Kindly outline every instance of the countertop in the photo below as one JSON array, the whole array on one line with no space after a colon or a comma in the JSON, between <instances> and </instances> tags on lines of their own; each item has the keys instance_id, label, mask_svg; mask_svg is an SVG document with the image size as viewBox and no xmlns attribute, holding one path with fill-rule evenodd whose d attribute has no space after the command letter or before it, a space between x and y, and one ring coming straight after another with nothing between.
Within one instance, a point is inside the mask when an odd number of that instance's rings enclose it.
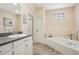
<instances>
[{"instance_id":1,"label":"countertop","mask_svg":"<svg viewBox=\"0 0 79 59\"><path fill-rule=\"evenodd\" d=\"M26 36L13 38L8 38L8 36L2 37L0 37L0 46L13 42L18 41L16 40L20 40L24 38L27 38L33 35L28 35Z\"/></svg>"}]
</instances>

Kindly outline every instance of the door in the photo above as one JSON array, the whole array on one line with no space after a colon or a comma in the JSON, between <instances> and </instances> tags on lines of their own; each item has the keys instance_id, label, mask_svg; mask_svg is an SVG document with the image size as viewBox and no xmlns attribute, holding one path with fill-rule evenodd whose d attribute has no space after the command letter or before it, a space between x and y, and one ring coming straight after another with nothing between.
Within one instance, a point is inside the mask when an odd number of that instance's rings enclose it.
<instances>
[{"instance_id":1,"label":"door","mask_svg":"<svg viewBox=\"0 0 79 59\"><path fill-rule=\"evenodd\" d=\"M39 41L37 40L43 39L44 35L44 21L40 16L36 17L35 22L34 26L35 24L34 31L34 36L35 40L33 41Z\"/></svg>"}]
</instances>

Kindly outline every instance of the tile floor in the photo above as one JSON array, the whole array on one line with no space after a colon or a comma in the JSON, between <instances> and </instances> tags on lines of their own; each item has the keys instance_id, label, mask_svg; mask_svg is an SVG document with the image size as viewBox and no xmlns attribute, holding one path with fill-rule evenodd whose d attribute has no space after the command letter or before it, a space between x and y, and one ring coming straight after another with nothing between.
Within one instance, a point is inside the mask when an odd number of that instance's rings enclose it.
<instances>
[{"instance_id":1,"label":"tile floor","mask_svg":"<svg viewBox=\"0 0 79 59\"><path fill-rule=\"evenodd\" d=\"M33 47L34 53L33 51L34 55L61 55L61 53L60 53L54 49L44 44L38 43L34 43L34 49Z\"/></svg>"}]
</instances>

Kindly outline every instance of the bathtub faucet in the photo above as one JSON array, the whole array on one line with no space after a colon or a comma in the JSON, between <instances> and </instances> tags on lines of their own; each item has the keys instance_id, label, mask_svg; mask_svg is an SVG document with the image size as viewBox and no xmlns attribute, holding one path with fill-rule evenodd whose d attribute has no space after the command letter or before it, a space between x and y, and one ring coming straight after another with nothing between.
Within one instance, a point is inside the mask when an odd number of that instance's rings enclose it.
<instances>
[{"instance_id":1,"label":"bathtub faucet","mask_svg":"<svg viewBox=\"0 0 79 59\"><path fill-rule=\"evenodd\" d=\"M68 44L71 45L72 45L72 43L68 41Z\"/></svg>"}]
</instances>

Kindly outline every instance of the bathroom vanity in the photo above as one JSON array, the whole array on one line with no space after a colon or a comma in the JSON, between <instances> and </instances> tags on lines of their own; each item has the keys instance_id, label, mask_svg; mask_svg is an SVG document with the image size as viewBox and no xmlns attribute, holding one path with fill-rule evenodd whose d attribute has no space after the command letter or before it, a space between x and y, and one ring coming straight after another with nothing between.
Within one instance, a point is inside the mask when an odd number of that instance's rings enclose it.
<instances>
[{"instance_id":1,"label":"bathroom vanity","mask_svg":"<svg viewBox=\"0 0 79 59\"><path fill-rule=\"evenodd\" d=\"M33 46L32 41L32 35L29 35L27 36L23 34L18 35L17 33L18 36L14 35L14 36L11 35L3 37L0 37L0 55L31 55L32 53L32 49L33 51L32 46L33 48L32 44Z\"/></svg>"}]
</instances>

